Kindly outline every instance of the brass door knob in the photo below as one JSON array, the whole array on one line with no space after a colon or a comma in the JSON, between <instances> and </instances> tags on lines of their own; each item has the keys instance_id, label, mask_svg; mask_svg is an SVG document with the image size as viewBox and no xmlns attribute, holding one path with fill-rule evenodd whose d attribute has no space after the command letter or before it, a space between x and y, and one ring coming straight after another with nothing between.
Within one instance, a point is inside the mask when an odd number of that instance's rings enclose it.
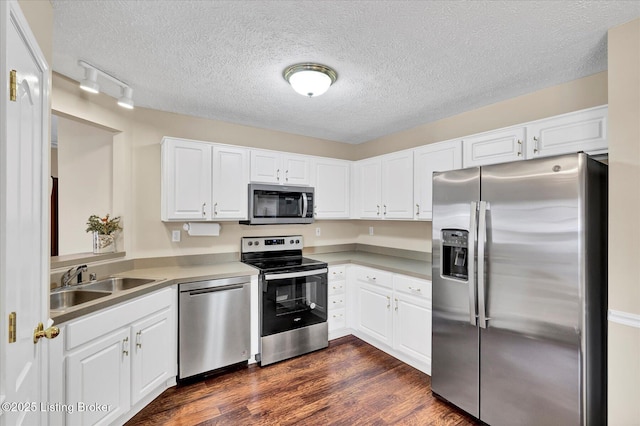
<instances>
[{"instance_id":1,"label":"brass door knob","mask_svg":"<svg viewBox=\"0 0 640 426\"><path fill-rule=\"evenodd\" d=\"M52 326L44 330L44 326L41 321L34 330L34 336L33 338L34 344L37 343L40 338L45 337L48 339L52 339L58 336L60 332L59 328L55 326Z\"/></svg>"}]
</instances>

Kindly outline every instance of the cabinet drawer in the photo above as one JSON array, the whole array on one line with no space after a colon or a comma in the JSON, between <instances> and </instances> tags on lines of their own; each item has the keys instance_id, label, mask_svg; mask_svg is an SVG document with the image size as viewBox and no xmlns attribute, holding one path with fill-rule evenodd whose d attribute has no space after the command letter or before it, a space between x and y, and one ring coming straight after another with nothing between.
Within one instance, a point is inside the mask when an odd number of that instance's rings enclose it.
<instances>
[{"instance_id":1,"label":"cabinet drawer","mask_svg":"<svg viewBox=\"0 0 640 426\"><path fill-rule=\"evenodd\" d=\"M175 293L175 287L171 287L156 292L115 306L106 308L98 312L71 322L66 326L66 332L65 349L70 350L78 346L114 330L129 324L139 319L172 305Z\"/></svg>"},{"instance_id":2,"label":"cabinet drawer","mask_svg":"<svg viewBox=\"0 0 640 426\"><path fill-rule=\"evenodd\" d=\"M338 295L333 295L328 297L329 312L333 312L333 310L338 309L343 309L345 306L345 295L343 294L336 294Z\"/></svg>"},{"instance_id":3,"label":"cabinet drawer","mask_svg":"<svg viewBox=\"0 0 640 426\"><path fill-rule=\"evenodd\" d=\"M367 268L358 268L356 271L356 279L362 282L379 285L384 287L393 288L392 280L393 274L388 272L381 271Z\"/></svg>"},{"instance_id":4,"label":"cabinet drawer","mask_svg":"<svg viewBox=\"0 0 640 426\"><path fill-rule=\"evenodd\" d=\"M337 266L333 266L329 267L328 277L329 281L333 281L344 280L346 276L346 265L339 265Z\"/></svg>"},{"instance_id":5,"label":"cabinet drawer","mask_svg":"<svg viewBox=\"0 0 640 426\"><path fill-rule=\"evenodd\" d=\"M431 300L431 281L418 279L416 278L400 275L395 275L393 279L394 281L394 289L399 292L401 292L425 299Z\"/></svg>"},{"instance_id":6,"label":"cabinet drawer","mask_svg":"<svg viewBox=\"0 0 640 426\"><path fill-rule=\"evenodd\" d=\"M345 281L333 281L335 282L330 282L328 285L328 294L329 296L337 294L344 294L345 292Z\"/></svg>"},{"instance_id":7,"label":"cabinet drawer","mask_svg":"<svg viewBox=\"0 0 640 426\"><path fill-rule=\"evenodd\" d=\"M331 312L328 317L328 325L330 330L338 329L346 327L346 313L345 309L338 309L338 310Z\"/></svg>"}]
</instances>

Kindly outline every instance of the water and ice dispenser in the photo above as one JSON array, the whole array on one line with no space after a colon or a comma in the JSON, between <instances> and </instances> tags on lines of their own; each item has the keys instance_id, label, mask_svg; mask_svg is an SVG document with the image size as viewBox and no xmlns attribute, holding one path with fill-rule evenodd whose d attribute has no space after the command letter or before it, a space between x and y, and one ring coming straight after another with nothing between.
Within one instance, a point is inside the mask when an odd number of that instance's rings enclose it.
<instances>
[{"instance_id":1,"label":"water and ice dispenser","mask_svg":"<svg viewBox=\"0 0 640 426\"><path fill-rule=\"evenodd\" d=\"M468 279L468 231L464 230L448 229L442 230L442 276L467 281Z\"/></svg>"}]
</instances>

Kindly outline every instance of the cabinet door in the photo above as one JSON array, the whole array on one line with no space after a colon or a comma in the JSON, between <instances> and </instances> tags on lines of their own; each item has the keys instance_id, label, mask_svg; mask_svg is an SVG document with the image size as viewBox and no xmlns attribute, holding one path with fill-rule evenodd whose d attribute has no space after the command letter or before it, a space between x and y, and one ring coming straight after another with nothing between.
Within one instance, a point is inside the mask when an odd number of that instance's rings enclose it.
<instances>
[{"instance_id":1,"label":"cabinet door","mask_svg":"<svg viewBox=\"0 0 640 426\"><path fill-rule=\"evenodd\" d=\"M348 219L350 215L350 161L337 160L326 158L319 158L314 160L314 178L315 196L314 211L316 219Z\"/></svg>"},{"instance_id":2,"label":"cabinet door","mask_svg":"<svg viewBox=\"0 0 640 426\"><path fill-rule=\"evenodd\" d=\"M380 159L367 160L359 161L356 166L358 178L359 214L359 218L382 219L381 202L381 163Z\"/></svg>"},{"instance_id":3,"label":"cabinet door","mask_svg":"<svg viewBox=\"0 0 640 426\"><path fill-rule=\"evenodd\" d=\"M284 180L280 183L287 185L310 185L310 157L299 155L284 154L282 159L283 171Z\"/></svg>"},{"instance_id":4,"label":"cabinet door","mask_svg":"<svg viewBox=\"0 0 640 426\"><path fill-rule=\"evenodd\" d=\"M273 151L251 150L250 175L250 180L253 182L271 183L280 184L283 179L282 161L281 154Z\"/></svg>"},{"instance_id":5,"label":"cabinet door","mask_svg":"<svg viewBox=\"0 0 640 426\"><path fill-rule=\"evenodd\" d=\"M107 335L97 340L82 346L67 356L67 370L66 403L74 406L74 412L67 415L67 424L81 425L108 424L128 411L130 407L130 362L131 346L129 328L124 328ZM81 409L80 404L98 404L92 407L87 406Z\"/></svg>"},{"instance_id":6,"label":"cabinet door","mask_svg":"<svg viewBox=\"0 0 640 426\"><path fill-rule=\"evenodd\" d=\"M463 138L463 167L469 167L515 161L524 159L525 127L514 127Z\"/></svg>"},{"instance_id":7,"label":"cabinet door","mask_svg":"<svg viewBox=\"0 0 640 426\"><path fill-rule=\"evenodd\" d=\"M414 180L413 171L413 151L405 151L388 155L382 156L382 214L384 219L410 219L414 217L413 210L413 184Z\"/></svg>"},{"instance_id":8,"label":"cabinet door","mask_svg":"<svg viewBox=\"0 0 640 426\"><path fill-rule=\"evenodd\" d=\"M162 220L166 221L173 220L202 220L210 218L211 206L211 145L206 143L165 138L162 143Z\"/></svg>"},{"instance_id":9,"label":"cabinet door","mask_svg":"<svg viewBox=\"0 0 640 426\"><path fill-rule=\"evenodd\" d=\"M422 220L431 220L432 216L433 172L439 172L458 169L462 168L462 142L458 140L444 142L428 145L414 151L414 200L415 206L414 218Z\"/></svg>"},{"instance_id":10,"label":"cabinet door","mask_svg":"<svg viewBox=\"0 0 640 426\"><path fill-rule=\"evenodd\" d=\"M357 329L362 332L389 346L392 346L392 320L393 320L391 308L392 296L392 291L376 286L362 283L358 283L357 304L358 302L357 317Z\"/></svg>"},{"instance_id":11,"label":"cabinet door","mask_svg":"<svg viewBox=\"0 0 640 426\"><path fill-rule=\"evenodd\" d=\"M431 327L432 315L430 303L423 299L396 292L394 295L394 341L393 348L427 365L431 365Z\"/></svg>"},{"instance_id":12,"label":"cabinet door","mask_svg":"<svg viewBox=\"0 0 640 426\"><path fill-rule=\"evenodd\" d=\"M218 220L247 220L249 171L249 151L246 149L227 146L213 146L213 219Z\"/></svg>"},{"instance_id":13,"label":"cabinet door","mask_svg":"<svg viewBox=\"0 0 640 426\"><path fill-rule=\"evenodd\" d=\"M527 158L542 157L584 151L589 153L606 151L608 147L607 138L607 126L608 108L604 106L562 115L548 119L540 120L529 125L527 129Z\"/></svg>"},{"instance_id":14,"label":"cabinet door","mask_svg":"<svg viewBox=\"0 0 640 426\"><path fill-rule=\"evenodd\" d=\"M131 373L132 405L134 405L150 392L159 386L168 379L176 375L176 349L175 339L176 329L172 310L168 308L160 312L133 324L131 328L131 337L132 369Z\"/></svg>"}]
</instances>

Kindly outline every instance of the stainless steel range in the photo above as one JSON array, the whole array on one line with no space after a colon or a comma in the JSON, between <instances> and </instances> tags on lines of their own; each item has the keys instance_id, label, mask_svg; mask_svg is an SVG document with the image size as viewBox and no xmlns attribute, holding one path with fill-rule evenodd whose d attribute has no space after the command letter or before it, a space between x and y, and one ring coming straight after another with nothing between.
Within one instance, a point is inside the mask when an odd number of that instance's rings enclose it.
<instances>
[{"instance_id":1,"label":"stainless steel range","mask_svg":"<svg viewBox=\"0 0 640 426\"><path fill-rule=\"evenodd\" d=\"M260 332L259 353L255 360L262 366L327 347L328 343L327 304L327 264L302 256L303 239L301 235L271 237L242 237L241 248L241 261L260 269L259 280Z\"/></svg>"}]
</instances>

